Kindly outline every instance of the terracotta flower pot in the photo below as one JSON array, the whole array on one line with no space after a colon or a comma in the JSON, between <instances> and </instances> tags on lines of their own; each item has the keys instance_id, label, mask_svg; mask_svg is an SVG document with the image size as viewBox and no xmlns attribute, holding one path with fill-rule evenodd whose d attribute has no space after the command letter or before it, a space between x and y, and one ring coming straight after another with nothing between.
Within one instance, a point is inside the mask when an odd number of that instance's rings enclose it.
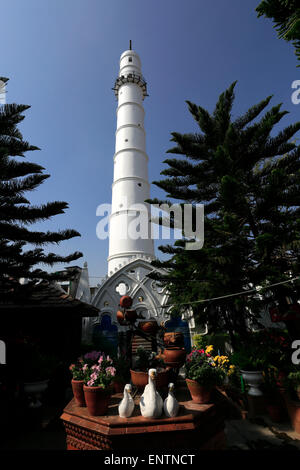
<instances>
[{"instance_id":1,"label":"terracotta flower pot","mask_svg":"<svg viewBox=\"0 0 300 470\"><path fill-rule=\"evenodd\" d=\"M72 386L73 394L75 399L76 405L80 407L85 407L86 405L83 388L84 382L83 380L75 380L73 378L71 382Z\"/></svg>"},{"instance_id":2,"label":"terracotta flower pot","mask_svg":"<svg viewBox=\"0 0 300 470\"><path fill-rule=\"evenodd\" d=\"M195 381L190 379L186 379L186 382L193 401L196 403L201 404L205 404L210 402L211 395L211 391L212 389L205 386L200 385L199 383Z\"/></svg>"},{"instance_id":3,"label":"terracotta flower pot","mask_svg":"<svg viewBox=\"0 0 300 470\"><path fill-rule=\"evenodd\" d=\"M123 308L127 309L131 307L132 303L133 302L131 297L126 295L125 295L121 297L120 302L120 306Z\"/></svg>"},{"instance_id":4,"label":"terracotta flower pot","mask_svg":"<svg viewBox=\"0 0 300 470\"><path fill-rule=\"evenodd\" d=\"M183 364L185 361L186 356L186 352L184 348L176 347L172 347L174 348L166 348L163 353L163 358L166 364L167 363L174 363Z\"/></svg>"},{"instance_id":5,"label":"terracotta flower pot","mask_svg":"<svg viewBox=\"0 0 300 470\"><path fill-rule=\"evenodd\" d=\"M99 416L106 415L108 408L110 398L111 394L111 389L104 389L99 386L93 387L89 387L85 385L83 387L86 405L91 416Z\"/></svg>"},{"instance_id":6,"label":"terracotta flower pot","mask_svg":"<svg viewBox=\"0 0 300 470\"><path fill-rule=\"evenodd\" d=\"M164 334L164 343L166 346L167 347L172 347L176 346L179 347L183 347L184 345L184 337L182 332L168 332Z\"/></svg>"},{"instance_id":7,"label":"terracotta flower pot","mask_svg":"<svg viewBox=\"0 0 300 470\"><path fill-rule=\"evenodd\" d=\"M132 384L136 386L137 388L142 389L148 384L148 372L141 371L137 371L130 369L131 379ZM159 389L166 387L168 385L170 377L169 371L170 370L166 369L165 370L157 372L156 381L156 388Z\"/></svg>"},{"instance_id":8,"label":"terracotta flower pot","mask_svg":"<svg viewBox=\"0 0 300 470\"><path fill-rule=\"evenodd\" d=\"M117 319L117 320L121 325L124 320L124 315L122 311L118 310L116 315Z\"/></svg>"},{"instance_id":9,"label":"terracotta flower pot","mask_svg":"<svg viewBox=\"0 0 300 470\"><path fill-rule=\"evenodd\" d=\"M155 335L157 332L159 328L157 322L154 320L149 320L147 321L143 321L139 322L139 327L143 332L148 334Z\"/></svg>"}]
</instances>

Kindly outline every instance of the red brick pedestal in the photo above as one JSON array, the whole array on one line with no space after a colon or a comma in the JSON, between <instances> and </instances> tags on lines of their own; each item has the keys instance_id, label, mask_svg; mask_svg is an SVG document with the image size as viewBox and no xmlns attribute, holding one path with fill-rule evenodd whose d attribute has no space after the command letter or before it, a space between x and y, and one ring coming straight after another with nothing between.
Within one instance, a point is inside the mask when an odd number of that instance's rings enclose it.
<instances>
[{"instance_id":1,"label":"red brick pedestal","mask_svg":"<svg viewBox=\"0 0 300 470\"><path fill-rule=\"evenodd\" d=\"M67 447L68 450L138 450L148 451L155 449L159 450L174 449L224 449L226 445L224 430L224 418L216 405L212 404L202 405L196 404L188 399L180 400L180 411L178 416L174 418L167 418L163 416L157 419L149 419L141 416L138 404L140 397L136 397L136 405L133 415L129 418L119 418L118 413L118 405L122 398L122 394L112 395L108 416L93 417L89 415L87 408L78 407L73 399L66 407L61 417L65 427Z\"/></svg>"}]
</instances>

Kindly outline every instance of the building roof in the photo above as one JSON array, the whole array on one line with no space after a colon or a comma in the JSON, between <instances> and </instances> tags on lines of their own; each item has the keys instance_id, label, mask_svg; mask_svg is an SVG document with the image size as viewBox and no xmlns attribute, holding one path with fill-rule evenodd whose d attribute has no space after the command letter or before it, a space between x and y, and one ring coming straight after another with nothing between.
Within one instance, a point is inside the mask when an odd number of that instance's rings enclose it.
<instances>
[{"instance_id":1,"label":"building roof","mask_svg":"<svg viewBox=\"0 0 300 470\"><path fill-rule=\"evenodd\" d=\"M28 289L22 294L22 298L19 294L17 299L12 297L0 298L0 312L4 310L16 313L16 311L22 312L27 311L34 314L43 311L53 315L57 313L68 313L78 315L82 317L93 317L98 316L99 309L85 302L74 298L63 290L57 283L46 281L41 281Z\"/></svg>"}]
</instances>

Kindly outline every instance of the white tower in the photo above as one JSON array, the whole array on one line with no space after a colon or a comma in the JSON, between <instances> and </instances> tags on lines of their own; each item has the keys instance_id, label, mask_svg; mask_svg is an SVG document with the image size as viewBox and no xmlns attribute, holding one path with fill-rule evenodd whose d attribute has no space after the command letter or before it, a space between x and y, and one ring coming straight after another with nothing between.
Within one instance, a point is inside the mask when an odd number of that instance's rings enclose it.
<instances>
[{"instance_id":1,"label":"white tower","mask_svg":"<svg viewBox=\"0 0 300 470\"><path fill-rule=\"evenodd\" d=\"M120 71L114 87L115 96L118 98L116 139L114 159L114 179L112 187L112 210L110 218L108 273L110 275L135 258L154 259L154 247L150 229L150 211L149 206L143 202L150 197L150 186L148 180L148 158L146 150L143 101L147 93L146 83L141 72L141 62L137 53L132 50L130 40L130 49L123 52L120 58ZM136 233L140 231L140 236Z\"/></svg>"}]
</instances>

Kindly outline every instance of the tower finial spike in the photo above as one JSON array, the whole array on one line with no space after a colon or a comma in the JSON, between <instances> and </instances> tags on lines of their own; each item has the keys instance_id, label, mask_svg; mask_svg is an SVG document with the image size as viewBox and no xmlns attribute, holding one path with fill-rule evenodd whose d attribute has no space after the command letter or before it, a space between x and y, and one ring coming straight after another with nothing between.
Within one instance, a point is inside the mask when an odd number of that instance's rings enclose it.
<instances>
[{"instance_id":1,"label":"tower finial spike","mask_svg":"<svg viewBox=\"0 0 300 470\"><path fill-rule=\"evenodd\" d=\"M129 49L132 50L132 42L130 39L129 44Z\"/></svg>"}]
</instances>

